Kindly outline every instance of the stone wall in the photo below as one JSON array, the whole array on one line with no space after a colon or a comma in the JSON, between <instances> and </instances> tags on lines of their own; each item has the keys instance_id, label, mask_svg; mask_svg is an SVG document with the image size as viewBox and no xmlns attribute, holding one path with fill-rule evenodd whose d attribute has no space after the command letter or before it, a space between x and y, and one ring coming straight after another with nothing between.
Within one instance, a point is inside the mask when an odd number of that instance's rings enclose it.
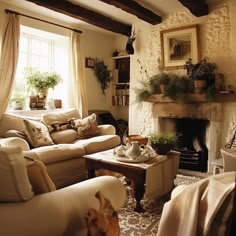
<instances>
[{"instance_id":1,"label":"stone wall","mask_svg":"<svg viewBox=\"0 0 236 236\"><path fill-rule=\"evenodd\" d=\"M236 92L235 70L236 62L234 54L236 51L233 40L236 40L236 36L233 30L236 26L232 16L236 6L235 0L230 0L228 1L224 1L220 5L214 6L214 9L210 9L210 12L208 16L198 17L193 16L188 10L173 13L166 17L161 24L154 26L141 22L135 24L134 27L137 34L135 45L135 53L131 58L131 82L130 97L129 120L129 130L130 134L141 134L146 135L153 131L156 127L152 111L153 104L147 102L139 104L135 102L135 88L139 87L140 85L139 81L146 80L151 76L159 72L159 60L161 57L160 31L175 28L198 24L199 26L199 41L201 58L205 56L209 57L210 60L217 63L219 72L224 73L226 83L232 85ZM229 103L228 105L224 105L223 116L221 135L221 142L219 146L223 145L229 124L230 119L236 115L236 103ZM187 73L183 70L178 70L178 73ZM145 69L148 74L146 76Z\"/></svg>"}]
</instances>

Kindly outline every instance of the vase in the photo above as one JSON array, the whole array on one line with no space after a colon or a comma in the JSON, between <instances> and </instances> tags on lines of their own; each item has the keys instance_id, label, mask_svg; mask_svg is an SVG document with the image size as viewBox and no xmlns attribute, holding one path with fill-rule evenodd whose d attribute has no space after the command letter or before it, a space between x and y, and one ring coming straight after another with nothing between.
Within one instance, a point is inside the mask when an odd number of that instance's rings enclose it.
<instances>
[{"instance_id":1,"label":"vase","mask_svg":"<svg viewBox=\"0 0 236 236\"><path fill-rule=\"evenodd\" d=\"M207 81L205 80L194 80L194 92L197 93L203 93L205 90L207 85Z\"/></svg>"},{"instance_id":2,"label":"vase","mask_svg":"<svg viewBox=\"0 0 236 236\"><path fill-rule=\"evenodd\" d=\"M39 97L40 98L45 98L46 99L48 95L48 88L43 88L45 89L36 89L36 93Z\"/></svg>"},{"instance_id":3,"label":"vase","mask_svg":"<svg viewBox=\"0 0 236 236\"><path fill-rule=\"evenodd\" d=\"M160 84L160 90L162 94L166 94L165 93L167 87L167 84Z\"/></svg>"}]
</instances>

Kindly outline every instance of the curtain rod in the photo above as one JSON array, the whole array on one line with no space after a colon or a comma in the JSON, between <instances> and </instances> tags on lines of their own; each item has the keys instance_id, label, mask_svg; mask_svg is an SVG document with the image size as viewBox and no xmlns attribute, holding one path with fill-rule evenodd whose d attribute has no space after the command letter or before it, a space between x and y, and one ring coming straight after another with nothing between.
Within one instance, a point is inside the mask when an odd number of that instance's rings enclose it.
<instances>
[{"instance_id":1,"label":"curtain rod","mask_svg":"<svg viewBox=\"0 0 236 236\"><path fill-rule=\"evenodd\" d=\"M72 30L78 33L82 33L82 31L75 29L71 28L61 25L54 23L44 20L34 17L27 15L17 12L7 9L5 9L5 11L8 15L8 13L13 14L15 14L30 18L36 20L44 22L50 24L61 27L67 29Z\"/></svg>"}]
</instances>

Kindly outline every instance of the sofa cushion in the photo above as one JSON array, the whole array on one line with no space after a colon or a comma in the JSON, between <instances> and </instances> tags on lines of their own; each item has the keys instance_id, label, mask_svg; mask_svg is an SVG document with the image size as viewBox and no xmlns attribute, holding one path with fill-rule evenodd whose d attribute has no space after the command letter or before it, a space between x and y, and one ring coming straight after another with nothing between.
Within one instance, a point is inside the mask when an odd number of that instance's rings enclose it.
<instances>
[{"instance_id":1,"label":"sofa cushion","mask_svg":"<svg viewBox=\"0 0 236 236\"><path fill-rule=\"evenodd\" d=\"M32 187L29 181L27 173L26 164L23 154L20 147L0 147L0 201L4 201L8 202L15 201L25 201L33 197Z\"/></svg>"},{"instance_id":2,"label":"sofa cushion","mask_svg":"<svg viewBox=\"0 0 236 236\"><path fill-rule=\"evenodd\" d=\"M40 194L48 192L55 191L56 189L55 185L52 181L47 172L46 169L45 165L40 161L31 159L30 161L29 158L25 157L28 159L27 170L29 180L33 188L34 195L35 194Z\"/></svg>"},{"instance_id":3,"label":"sofa cushion","mask_svg":"<svg viewBox=\"0 0 236 236\"><path fill-rule=\"evenodd\" d=\"M71 121L71 124L74 129L76 129L78 134L79 138L89 138L95 136L99 134L98 123L97 125L96 114L94 113L89 116L82 119L75 119Z\"/></svg>"},{"instance_id":4,"label":"sofa cushion","mask_svg":"<svg viewBox=\"0 0 236 236\"><path fill-rule=\"evenodd\" d=\"M51 138L48 130L46 126L42 123L41 122L24 119L25 129L25 133L30 143L33 147L37 147L54 144Z\"/></svg>"},{"instance_id":5,"label":"sofa cushion","mask_svg":"<svg viewBox=\"0 0 236 236\"><path fill-rule=\"evenodd\" d=\"M86 154L84 149L82 145L78 144L56 144L58 145L44 146L32 149L31 151L25 152L24 153L28 156L41 161L46 165L57 162L69 160L69 159L80 158L84 156Z\"/></svg>"},{"instance_id":6,"label":"sofa cushion","mask_svg":"<svg viewBox=\"0 0 236 236\"><path fill-rule=\"evenodd\" d=\"M25 126L23 120L27 118L29 120L41 121L39 117L25 117L13 115L5 113L3 114L2 115L0 121L0 128L1 126L0 132L0 136L3 137L5 133L9 130L15 130L23 132L25 131Z\"/></svg>"},{"instance_id":7,"label":"sofa cushion","mask_svg":"<svg viewBox=\"0 0 236 236\"><path fill-rule=\"evenodd\" d=\"M24 132L16 130L8 130L3 136L4 138L15 137L21 138L27 141L28 141L27 138L27 137Z\"/></svg>"},{"instance_id":8,"label":"sofa cushion","mask_svg":"<svg viewBox=\"0 0 236 236\"><path fill-rule=\"evenodd\" d=\"M61 124L68 124L71 119L76 119L80 118L80 115L78 110L76 109L72 109L68 111L62 111L57 113L51 114L47 114L43 115L42 120L47 126L50 132L57 130L55 128L56 125L56 127Z\"/></svg>"},{"instance_id":9,"label":"sofa cushion","mask_svg":"<svg viewBox=\"0 0 236 236\"><path fill-rule=\"evenodd\" d=\"M97 152L104 151L108 149L111 149L119 145L120 143L120 137L117 135L102 135L94 137L88 139L84 139L76 140L74 143L84 148L86 152L86 154L91 154Z\"/></svg>"},{"instance_id":10,"label":"sofa cushion","mask_svg":"<svg viewBox=\"0 0 236 236\"><path fill-rule=\"evenodd\" d=\"M73 129L65 129L67 130L55 131L50 133L50 135L54 143L58 144L63 143L71 143L76 140L77 136L77 132Z\"/></svg>"}]
</instances>

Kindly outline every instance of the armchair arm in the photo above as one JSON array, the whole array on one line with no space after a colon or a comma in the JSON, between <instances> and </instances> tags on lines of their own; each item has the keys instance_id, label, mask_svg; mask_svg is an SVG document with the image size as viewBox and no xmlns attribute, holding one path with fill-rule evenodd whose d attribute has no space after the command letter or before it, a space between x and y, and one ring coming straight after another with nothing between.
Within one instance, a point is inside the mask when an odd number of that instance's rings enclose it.
<instances>
[{"instance_id":1,"label":"armchair arm","mask_svg":"<svg viewBox=\"0 0 236 236\"><path fill-rule=\"evenodd\" d=\"M3 146L11 147L12 146L18 146L23 150L21 151L26 151L30 150L29 145L24 139L16 137L10 137L8 138L4 138L0 139L0 145Z\"/></svg>"},{"instance_id":2,"label":"armchair arm","mask_svg":"<svg viewBox=\"0 0 236 236\"><path fill-rule=\"evenodd\" d=\"M101 135L114 135L116 134L116 130L114 126L110 124L102 124L104 125L99 125L98 127L100 136Z\"/></svg>"},{"instance_id":3,"label":"armchair arm","mask_svg":"<svg viewBox=\"0 0 236 236\"><path fill-rule=\"evenodd\" d=\"M9 236L13 235L36 236L56 236L60 235L67 236L87 236L87 228L85 218L89 208L99 209L99 201L94 197L97 190L101 191L104 196L110 200L115 210L118 210L124 204L126 196L125 188L119 179L111 176L101 176L72 185L55 191L38 195L35 196L28 201L20 203L1 203L0 206L0 235Z\"/></svg>"}]
</instances>

